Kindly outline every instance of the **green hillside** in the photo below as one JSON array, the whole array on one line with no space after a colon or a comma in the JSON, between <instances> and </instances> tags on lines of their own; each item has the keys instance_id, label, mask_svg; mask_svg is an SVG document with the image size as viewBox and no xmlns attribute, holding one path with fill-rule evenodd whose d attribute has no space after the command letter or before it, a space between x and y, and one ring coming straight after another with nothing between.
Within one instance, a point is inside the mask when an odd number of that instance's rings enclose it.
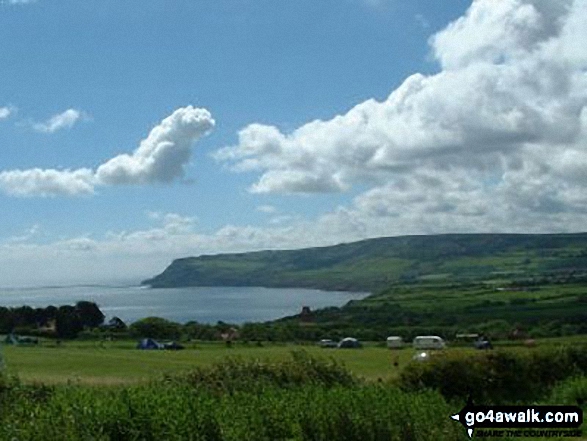
<instances>
[{"instance_id":1,"label":"green hillside","mask_svg":"<svg viewBox=\"0 0 587 441\"><path fill-rule=\"evenodd\" d=\"M500 284L523 283L540 278L565 278L581 279L587 272L587 233L534 235L522 234L457 234L376 238L341 245L294 250L249 252L251 253L210 255L177 259L160 274L142 283L153 287L220 286L305 287L332 290L380 291L394 285L419 282L465 283L471 281Z\"/></svg>"}]
</instances>

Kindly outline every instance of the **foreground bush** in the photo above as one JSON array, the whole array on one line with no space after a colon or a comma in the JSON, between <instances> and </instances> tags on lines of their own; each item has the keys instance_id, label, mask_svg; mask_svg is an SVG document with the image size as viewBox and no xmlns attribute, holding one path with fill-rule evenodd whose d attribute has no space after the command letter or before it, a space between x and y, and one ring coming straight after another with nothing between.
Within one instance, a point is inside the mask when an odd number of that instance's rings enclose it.
<instances>
[{"instance_id":1,"label":"foreground bush","mask_svg":"<svg viewBox=\"0 0 587 441\"><path fill-rule=\"evenodd\" d=\"M291 360L279 363L231 361L177 377L171 377L145 385L101 389L81 386L27 387L14 383L4 390L0 415L0 440L121 440L223 440L230 441L253 440L310 440L314 441L347 440L401 440L426 441L467 439L464 430L447 417L457 409L449 407L439 393L430 391L408 392L380 384L362 384L337 364L319 361L298 352Z\"/></svg>"},{"instance_id":2,"label":"foreground bush","mask_svg":"<svg viewBox=\"0 0 587 441\"><path fill-rule=\"evenodd\" d=\"M278 362L267 362L255 360L233 358L215 364L212 368L208 367L198 368L185 374L169 376L162 380L167 383L173 383L191 387L231 393L238 391L255 392L267 387L292 388L307 385L326 387L343 386L350 387L359 384L359 380L344 367L333 359L329 361L313 358L303 351L295 351L291 353L291 359Z\"/></svg>"},{"instance_id":3,"label":"foreground bush","mask_svg":"<svg viewBox=\"0 0 587 441\"><path fill-rule=\"evenodd\" d=\"M416 440L465 439L462 429L447 418L451 411L439 394L431 392L405 393L393 388L372 385L354 389L338 387L328 389L308 386L292 389L269 388L260 393L239 392L232 394L217 395L187 388L160 385L128 388L104 391L85 387L59 387L50 396L37 400L27 397L16 398L0 416L0 439L53 440L289 440Z\"/></svg>"},{"instance_id":4,"label":"foreground bush","mask_svg":"<svg viewBox=\"0 0 587 441\"><path fill-rule=\"evenodd\" d=\"M455 398L466 400L470 395L476 402L485 404L498 403L526 403L545 398L557 383L573 376L587 374L587 347L583 345L529 351L524 353L508 351L496 351L465 355L456 353L443 354L425 363L413 363L401 373L400 384L404 390L417 390L425 388L436 389L446 398L450 400Z\"/></svg>"},{"instance_id":5,"label":"foreground bush","mask_svg":"<svg viewBox=\"0 0 587 441\"><path fill-rule=\"evenodd\" d=\"M584 411L587 410L587 376L580 377L574 377L564 381L556 386L552 392L551 397L549 402L553 404L570 405L578 405L583 408Z\"/></svg>"}]
</instances>

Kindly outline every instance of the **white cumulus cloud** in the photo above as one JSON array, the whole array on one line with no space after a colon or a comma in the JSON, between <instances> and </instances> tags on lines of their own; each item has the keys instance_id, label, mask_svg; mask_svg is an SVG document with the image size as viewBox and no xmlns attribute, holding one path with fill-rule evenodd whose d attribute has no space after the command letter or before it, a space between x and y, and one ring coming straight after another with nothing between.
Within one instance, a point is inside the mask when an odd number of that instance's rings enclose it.
<instances>
[{"instance_id":1,"label":"white cumulus cloud","mask_svg":"<svg viewBox=\"0 0 587 441\"><path fill-rule=\"evenodd\" d=\"M370 99L331 119L312 121L287 134L270 125L252 124L240 130L237 144L217 151L216 158L229 164L236 171L259 171L259 179L249 187L252 192L280 193L340 192L360 184L372 188L355 201L349 212L356 218L363 216L378 225L384 217L401 216L402 222L387 230L402 234L397 225L404 225L409 233L419 222L419 217L426 216L439 232L454 229L514 227L510 220L518 215L515 225L544 230L547 222L552 226L563 220L569 225L579 225L570 219L587 208L587 143L587 46L578 43L587 39L587 0L562 0L555 2L540 0L474 0L467 13L430 38L431 49L440 69L433 75L414 74L382 101Z\"/></svg>"},{"instance_id":2,"label":"white cumulus cloud","mask_svg":"<svg viewBox=\"0 0 587 441\"><path fill-rule=\"evenodd\" d=\"M194 108L190 106L185 108L180 108L162 121L159 125L152 129L148 136L132 154L123 154L115 157L98 167L96 177L100 183L108 185L135 184L145 184L157 182L170 182L183 176L185 166L189 160L193 143L212 129L215 123L207 109Z\"/></svg>"},{"instance_id":3,"label":"white cumulus cloud","mask_svg":"<svg viewBox=\"0 0 587 441\"><path fill-rule=\"evenodd\" d=\"M152 129L147 137L132 154L122 154L107 161L95 170L84 168L73 170L41 169L9 170L0 172L0 191L12 196L74 196L94 193L97 186L123 185L139 185L155 183L169 183L183 176L185 167L190 159L191 149L194 143L214 127L214 122L208 110L188 106L176 110Z\"/></svg>"}]
</instances>

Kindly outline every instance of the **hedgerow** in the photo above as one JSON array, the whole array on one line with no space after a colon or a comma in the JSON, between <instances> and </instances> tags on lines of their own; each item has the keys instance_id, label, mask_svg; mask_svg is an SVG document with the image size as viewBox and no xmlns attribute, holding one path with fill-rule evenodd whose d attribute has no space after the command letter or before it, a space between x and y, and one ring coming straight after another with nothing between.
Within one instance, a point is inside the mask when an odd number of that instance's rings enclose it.
<instances>
[{"instance_id":1,"label":"hedgerow","mask_svg":"<svg viewBox=\"0 0 587 441\"><path fill-rule=\"evenodd\" d=\"M448 400L467 400L470 396L477 402L485 404L500 403L530 402L546 398L556 384L570 377L587 374L587 345L567 346L552 349L530 350L526 353L509 351L492 351L464 356L458 353L449 353L438 356L425 363L414 363L401 373L399 383L404 390L409 391L424 389L436 389Z\"/></svg>"},{"instance_id":2,"label":"hedgerow","mask_svg":"<svg viewBox=\"0 0 587 441\"><path fill-rule=\"evenodd\" d=\"M165 378L146 384L122 387L100 388L78 385L56 386L52 388L14 384L7 389L0 414L0 440L100 440L221 440L225 441L256 440L310 440L314 441L347 440L402 440L429 441L443 439L467 439L464 430L446 417L456 410L448 405L439 393L430 391L406 392L390 385L362 383L338 365L313 359L304 354L297 354L290 360L279 363L246 362L234 360L189 374ZM31 390L44 390L39 394L31 393Z\"/></svg>"}]
</instances>

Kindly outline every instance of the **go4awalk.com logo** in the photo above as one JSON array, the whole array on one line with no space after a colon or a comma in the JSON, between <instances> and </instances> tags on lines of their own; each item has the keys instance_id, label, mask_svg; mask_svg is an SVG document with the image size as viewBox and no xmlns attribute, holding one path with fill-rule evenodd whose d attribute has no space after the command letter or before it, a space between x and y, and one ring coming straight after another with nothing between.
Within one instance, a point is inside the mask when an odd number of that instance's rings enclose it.
<instances>
[{"instance_id":1,"label":"go4awalk.com logo","mask_svg":"<svg viewBox=\"0 0 587 441\"><path fill-rule=\"evenodd\" d=\"M583 411L577 406L475 406L470 399L466 406L458 413L450 417L454 420L460 422L465 428L469 436L484 437L550 437L554 438L575 437L581 437L580 427L583 421Z\"/></svg>"}]
</instances>

